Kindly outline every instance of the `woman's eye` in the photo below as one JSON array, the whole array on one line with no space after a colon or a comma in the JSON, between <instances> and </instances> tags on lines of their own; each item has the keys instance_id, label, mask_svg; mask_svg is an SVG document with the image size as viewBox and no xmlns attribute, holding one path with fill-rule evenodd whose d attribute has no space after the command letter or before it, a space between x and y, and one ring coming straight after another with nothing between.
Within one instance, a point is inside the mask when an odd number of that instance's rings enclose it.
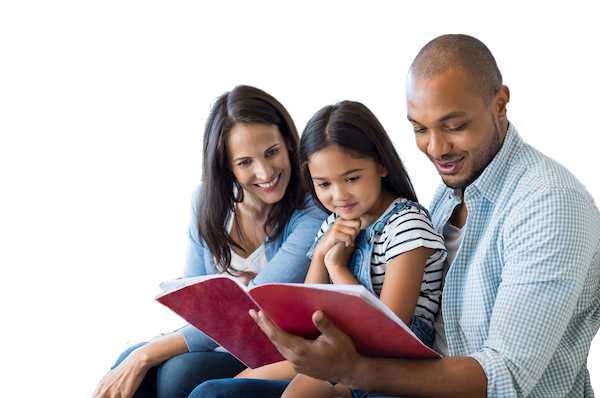
<instances>
[{"instance_id":1,"label":"woman's eye","mask_svg":"<svg viewBox=\"0 0 600 398\"><path fill-rule=\"evenodd\" d=\"M273 149L268 151L266 154L267 157L272 156L278 153L279 151L278 147L277 149Z\"/></svg>"},{"instance_id":2,"label":"woman's eye","mask_svg":"<svg viewBox=\"0 0 600 398\"><path fill-rule=\"evenodd\" d=\"M250 164L251 162L251 160L247 159L248 160L244 160L238 163L238 166L245 166Z\"/></svg>"},{"instance_id":3,"label":"woman's eye","mask_svg":"<svg viewBox=\"0 0 600 398\"><path fill-rule=\"evenodd\" d=\"M350 177L346 180L349 182L355 182L360 178L357 176L353 177Z\"/></svg>"}]
</instances>

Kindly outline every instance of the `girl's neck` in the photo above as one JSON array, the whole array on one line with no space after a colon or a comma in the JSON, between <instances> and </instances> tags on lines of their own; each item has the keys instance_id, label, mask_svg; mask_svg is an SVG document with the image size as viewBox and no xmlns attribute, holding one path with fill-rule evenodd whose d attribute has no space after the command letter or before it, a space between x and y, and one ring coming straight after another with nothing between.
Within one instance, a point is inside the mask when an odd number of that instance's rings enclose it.
<instances>
[{"instance_id":1,"label":"girl's neck","mask_svg":"<svg viewBox=\"0 0 600 398\"><path fill-rule=\"evenodd\" d=\"M365 229L372 224L381 217L390 205L396 198L396 196L382 187L381 192L377 201L372 208L372 210L366 213L359 217L361 224L361 229Z\"/></svg>"}]
</instances>

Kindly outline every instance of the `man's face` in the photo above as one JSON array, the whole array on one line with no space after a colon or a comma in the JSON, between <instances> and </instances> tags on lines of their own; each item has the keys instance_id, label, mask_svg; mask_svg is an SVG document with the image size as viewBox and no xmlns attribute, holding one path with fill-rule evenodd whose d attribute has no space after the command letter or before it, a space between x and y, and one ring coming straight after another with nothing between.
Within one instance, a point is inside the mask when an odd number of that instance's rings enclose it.
<instances>
[{"instance_id":1,"label":"man's face","mask_svg":"<svg viewBox=\"0 0 600 398\"><path fill-rule=\"evenodd\" d=\"M494 108L496 103L486 104L481 97L470 92L467 88L467 78L460 69L450 69L442 74L429 79L418 79L409 74L407 81L407 116L414 129L417 146L433 163L447 186L454 189L464 189L477 179L491 161L502 145L505 133L501 132Z\"/></svg>"}]
</instances>

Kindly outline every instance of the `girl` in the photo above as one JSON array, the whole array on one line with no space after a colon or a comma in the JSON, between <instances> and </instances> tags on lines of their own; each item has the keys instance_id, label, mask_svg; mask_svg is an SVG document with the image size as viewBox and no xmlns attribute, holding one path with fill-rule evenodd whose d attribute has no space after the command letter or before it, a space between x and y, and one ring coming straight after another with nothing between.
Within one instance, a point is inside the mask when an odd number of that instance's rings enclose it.
<instances>
[{"instance_id":1,"label":"girl","mask_svg":"<svg viewBox=\"0 0 600 398\"><path fill-rule=\"evenodd\" d=\"M304 280L310 262L304 255L314 240L314 236L326 215L308 200L305 186L300 179L297 147L299 139L294 123L285 108L272 96L254 87L239 86L217 98L208 118L204 135L202 183L193 194L187 259L183 277L188 277L225 272L239 276L248 284L255 285L268 282L300 282ZM123 352L111 371L100 382L94 397L157 397L186 397L198 385L208 379L233 376L246 367L228 353L216 351L217 345L200 331L189 325L159 340L137 345Z\"/></svg>"},{"instance_id":2,"label":"girl","mask_svg":"<svg viewBox=\"0 0 600 398\"><path fill-rule=\"evenodd\" d=\"M430 347L434 340L433 320L440 304L442 267L446 254L442 236L431 225L428 213L417 201L411 182L393 145L377 118L361 103L345 101L319 110L309 122L302 135L300 147L303 179L308 185L317 205L331 214L324 222L308 255L312 260L305 283L362 284L373 292ZM333 385L298 373L283 393L284 398L306 397L342 397L365 396L365 392L353 391L342 385ZM253 371L243 371L241 377L256 375L261 378L273 378L284 374L283 369L292 369L284 362Z\"/></svg>"}]
</instances>

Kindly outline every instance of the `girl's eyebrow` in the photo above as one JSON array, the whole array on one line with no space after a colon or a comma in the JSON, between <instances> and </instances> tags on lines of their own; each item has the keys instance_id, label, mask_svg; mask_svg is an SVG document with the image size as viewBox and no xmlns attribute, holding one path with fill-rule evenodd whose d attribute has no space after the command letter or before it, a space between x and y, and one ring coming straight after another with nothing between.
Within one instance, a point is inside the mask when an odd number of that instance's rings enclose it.
<instances>
[{"instance_id":1,"label":"girl's eyebrow","mask_svg":"<svg viewBox=\"0 0 600 398\"><path fill-rule=\"evenodd\" d=\"M344 177L355 172L361 171L364 169L354 169L349 171L340 174L341 177ZM323 180L326 178L315 176L316 177L311 176L311 179L314 180Z\"/></svg>"}]
</instances>

